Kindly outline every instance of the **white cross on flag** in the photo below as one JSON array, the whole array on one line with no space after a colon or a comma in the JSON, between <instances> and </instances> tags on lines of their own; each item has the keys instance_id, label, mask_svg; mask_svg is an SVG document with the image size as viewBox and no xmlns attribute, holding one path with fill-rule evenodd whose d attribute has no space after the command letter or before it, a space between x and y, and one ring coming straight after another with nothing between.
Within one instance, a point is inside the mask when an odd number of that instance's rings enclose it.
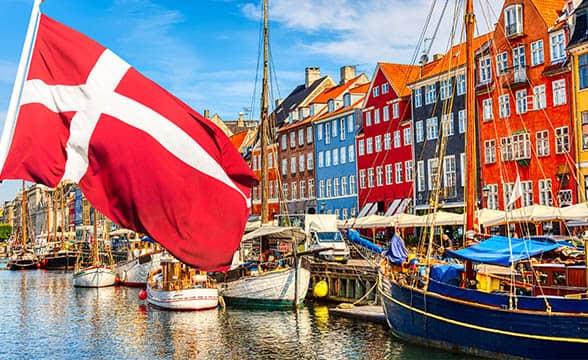
<instances>
[{"instance_id":1,"label":"white cross on flag","mask_svg":"<svg viewBox=\"0 0 588 360\"><path fill-rule=\"evenodd\" d=\"M95 208L120 225L150 235L183 262L205 270L225 270L230 264L233 254L238 247L249 212L249 187L257 181L248 166L222 131L171 94L139 73L116 55L91 39L41 14L27 77L23 87L16 123L2 135L9 137L0 157L0 179L23 179L53 187L63 180L76 181L89 201Z\"/></svg>"}]
</instances>

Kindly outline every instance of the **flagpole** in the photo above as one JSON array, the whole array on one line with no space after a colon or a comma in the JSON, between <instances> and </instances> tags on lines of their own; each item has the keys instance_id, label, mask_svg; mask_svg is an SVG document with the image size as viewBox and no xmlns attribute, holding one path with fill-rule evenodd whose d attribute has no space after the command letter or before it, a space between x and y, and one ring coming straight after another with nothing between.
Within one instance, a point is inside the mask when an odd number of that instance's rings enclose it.
<instances>
[{"instance_id":1,"label":"flagpole","mask_svg":"<svg viewBox=\"0 0 588 360\"><path fill-rule=\"evenodd\" d=\"M44 0L34 0L34 2L22 51L11 96L0 143L0 171L2 170L6 159L18 113L18 104L21 96L22 90L28 71L28 65L31 55L32 46L36 37L40 14L40 5Z\"/></svg>"}]
</instances>

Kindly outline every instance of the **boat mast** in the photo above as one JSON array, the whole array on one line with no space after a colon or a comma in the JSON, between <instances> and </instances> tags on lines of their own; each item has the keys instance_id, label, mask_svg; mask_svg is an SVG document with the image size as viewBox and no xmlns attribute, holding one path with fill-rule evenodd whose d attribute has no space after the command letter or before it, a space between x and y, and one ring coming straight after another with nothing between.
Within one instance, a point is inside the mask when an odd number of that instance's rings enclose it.
<instances>
[{"instance_id":1,"label":"boat mast","mask_svg":"<svg viewBox=\"0 0 588 360\"><path fill-rule=\"evenodd\" d=\"M97 226L97 217L96 210L94 207L93 216L93 226L94 240L93 247L94 265L99 265L99 256L98 247Z\"/></svg>"},{"instance_id":2,"label":"boat mast","mask_svg":"<svg viewBox=\"0 0 588 360\"><path fill-rule=\"evenodd\" d=\"M466 205L465 211L466 215L465 224L465 231L474 230L474 222L477 186L476 138L475 107L475 72L474 59L473 38L475 23L475 16L473 8L473 0L466 0L464 23L466 30L466 114L466 127L467 131L466 144L466 169L465 173L467 175L465 199Z\"/></svg>"},{"instance_id":3,"label":"boat mast","mask_svg":"<svg viewBox=\"0 0 588 360\"><path fill-rule=\"evenodd\" d=\"M22 189L21 210L21 219L22 241L23 251L25 250L26 244L26 204L27 198L26 200L25 186L25 182L26 181L22 180Z\"/></svg>"},{"instance_id":4,"label":"boat mast","mask_svg":"<svg viewBox=\"0 0 588 360\"><path fill-rule=\"evenodd\" d=\"M47 215L46 219L47 229L47 243L51 243L50 221L50 207L52 207L52 201L51 195L48 189L45 189L46 203L46 207Z\"/></svg>"},{"instance_id":5,"label":"boat mast","mask_svg":"<svg viewBox=\"0 0 588 360\"><path fill-rule=\"evenodd\" d=\"M263 74L260 113L261 126L261 140L260 144L261 148L261 161L260 165L261 169L261 224L268 223L268 182L266 150L267 145L268 123L268 79L269 75L268 66L268 11L268 0L264 0L263 5Z\"/></svg>"},{"instance_id":6,"label":"boat mast","mask_svg":"<svg viewBox=\"0 0 588 360\"><path fill-rule=\"evenodd\" d=\"M65 225L65 218L64 201L65 203L63 184L61 184L60 190L60 194L61 218L61 224L62 222L61 231L61 250L65 249L64 248Z\"/></svg>"}]
</instances>

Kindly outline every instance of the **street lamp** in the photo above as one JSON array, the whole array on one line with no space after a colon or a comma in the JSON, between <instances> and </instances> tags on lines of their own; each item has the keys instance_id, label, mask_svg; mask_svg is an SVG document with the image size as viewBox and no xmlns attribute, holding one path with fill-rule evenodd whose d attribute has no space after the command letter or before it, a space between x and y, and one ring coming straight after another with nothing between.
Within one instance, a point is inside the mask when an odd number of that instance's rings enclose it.
<instances>
[{"instance_id":1,"label":"street lamp","mask_svg":"<svg viewBox=\"0 0 588 360\"><path fill-rule=\"evenodd\" d=\"M489 195L490 190L489 186L485 185L484 185L482 189L482 196L484 201L483 205L483 209L484 208L488 206L487 200Z\"/></svg>"}]
</instances>

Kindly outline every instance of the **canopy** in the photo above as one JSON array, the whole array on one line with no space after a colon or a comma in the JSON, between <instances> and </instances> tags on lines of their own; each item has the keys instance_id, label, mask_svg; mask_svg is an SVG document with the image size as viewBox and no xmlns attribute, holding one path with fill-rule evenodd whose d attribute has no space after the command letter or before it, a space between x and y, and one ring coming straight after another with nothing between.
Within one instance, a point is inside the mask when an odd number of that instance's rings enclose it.
<instances>
[{"instance_id":1,"label":"canopy","mask_svg":"<svg viewBox=\"0 0 588 360\"><path fill-rule=\"evenodd\" d=\"M588 218L588 203L587 202L569 206L561 208L560 211L563 219L568 220L579 220L586 221Z\"/></svg>"},{"instance_id":2,"label":"canopy","mask_svg":"<svg viewBox=\"0 0 588 360\"><path fill-rule=\"evenodd\" d=\"M530 222L535 223L561 220L562 218L561 209L559 208L542 205L532 205L526 207L515 209L506 213L506 217L496 219L492 221L488 221L485 225L488 226L501 225L507 223L521 223Z\"/></svg>"},{"instance_id":3,"label":"canopy","mask_svg":"<svg viewBox=\"0 0 588 360\"><path fill-rule=\"evenodd\" d=\"M464 222L464 214L451 213L442 211L437 211L436 213L432 213L427 215L426 224L429 225L441 226L458 225L462 225Z\"/></svg>"},{"instance_id":4,"label":"canopy","mask_svg":"<svg viewBox=\"0 0 588 360\"><path fill-rule=\"evenodd\" d=\"M485 226L488 224L495 223L499 222L505 219L506 213L503 211L484 208L477 211L477 216L480 223L481 224Z\"/></svg>"},{"instance_id":5,"label":"canopy","mask_svg":"<svg viewBox=\"0 0 588 360\"><path fill-rule=\"evenodd\" d=\"M446 250L444 253L451 257L478 262L504 266L508 266L512 263L554 250L565 245L547 241L511 238L499 236L493 236L478 244L459 250Z\"/></svg>"},{"instance_id":6,"label":"canopy","mask_svg":"<svg viewBox=\"0 0 588 360\"><path fill-rule=\"evenodd\" d=\"M243 236L242 241L250 240L264 236L268 236L285 240L292 240L292 237L295 237L297 241L305 240L305 234L301 228L295 227L283 227L271 225L267 225L263 224L257 229L248 233Z\"/></svg>"}]
</instances>

